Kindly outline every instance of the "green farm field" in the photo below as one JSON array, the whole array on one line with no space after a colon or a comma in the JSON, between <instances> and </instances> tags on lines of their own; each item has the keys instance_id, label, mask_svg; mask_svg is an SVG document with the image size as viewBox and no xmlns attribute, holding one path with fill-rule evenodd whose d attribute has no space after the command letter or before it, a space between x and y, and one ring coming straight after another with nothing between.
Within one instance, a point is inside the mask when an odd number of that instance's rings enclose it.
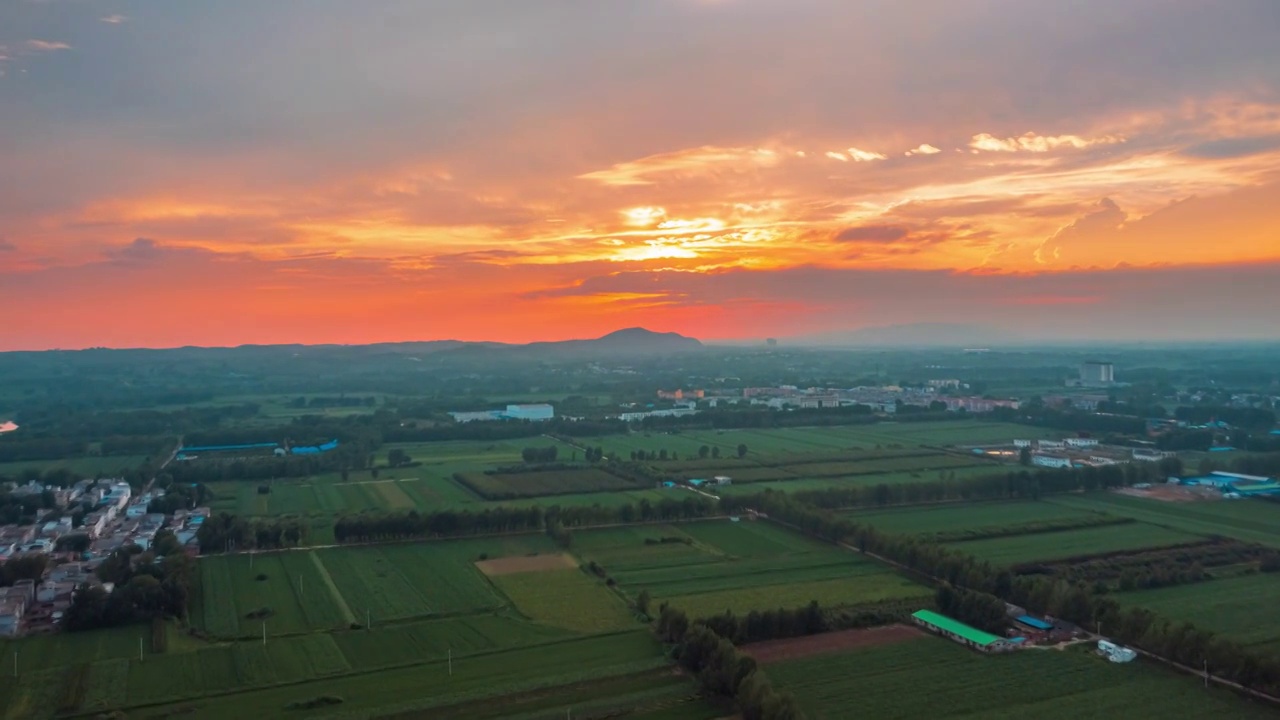
<instances>
[{"instance_id":1,"label":"green farm field","mask_svg":"<svg viewBox=\"0 0 1280 720\"><path fill-rule=\"evenodd\" d=\"M54 460L21 461L0 463L0 477L15 477L27 470L35 470L42 473L61 468L65 468L82 477L94 478L100 474L107 477L121 475L142 465L148 458L143 455L121 455L117 456L92 456Z\"/></svg>"},{"instance_id":2,"label":"green farm field","mask_svg":"<svg viewBox=\"0 0 1280 720\"><path fill-rule=\"evenodd\" d=\"M1115 597L1123 604L1147 608L1175 621L1185 621L1246 645L1265 645L1272 647L1280 645L1280 620L1275 609L1276 598L1280 596L1280 578L1272 573L1239 576L1193 584L1122 593Z\"/></svg>"},{"instance_id":3,"label":"green farm field","mask_svg":"<svg viewBox=\"0 0 1280 720\"><path fill-rule=\"evenodd\" d=\"M949 546L996 565L1007 565L1126 550L1137 550L1197 541L1204 537L1184 532L1141 523L1122 524L1056 532L1020 535L952 543Z\"/></svg>"},{"instance_id":4,"label":"green farm field","mask_svg":"<svg viewBox=\"0 0 1280 720\"><path fill-rule=\"evenodd\" d=\"M849 520L895 534L914 534L946 532L1035 522L1086 519L1099 516L1099 512L1075 509L1044 501L1010 501L1004 502L960 503L875 510L861 510L842 513Z\"/></svg>"},{"instance_id":5,"label":"green farm field","mask_svg":"<svg viewBox=\"0 0 1280 720\"><path fill-rule=\"evenodd\" d=\"M1173 717L1190 720L1273 718L1275 712L1220 690L1205 690L1197 682L1141 661L1119 666L1078 650L1062 652L1030 651L989 657L940 638L926 637L898 643L770 664L765 668L774 686L794 694L812 719L833 720L873 717L878 719L953 718L1075 720L1079 718L1122 717Z\"/></svg>"},{"instance_id":6,"label":"green farm field","mask_svg":"<svg viewBox=\"0 0 1280 720\"><path fill-rule=\"evenodd\" d=\"M767 489L788 492L816 491L863 486L908 484L939 480L942 473L959 479L1003 473L1008 467L986 463L942 470L921 470L816 478L805 478L790 480L753 482L714 488L715 493L722 495L739 495L759 493Z\"/></svg>"},{"instance_id":7,"label":"green farm field","mask_svg":"<svg viewBox=\"0 0 1280 720\"><path fill-rule=\"evenodd\" d=\"M345 480L336 472L269 483L270 492L260 494L258 482L210 482L213 509L248 516L300 515L321 518L349 512L372 511L474 509L519 503L614 506L670 496L656 489L642 488L592 467L574 471L485 475L485 471L520 464L522 448L556 445L559 459L570 461L583 455L579 449L548 437L513 440L400 443L384 445L375 456L380 466L376 478L371 470L350 470ZM728 474L738 483L716 491L737 495L775 488L789 492L868 484L894 484L933 480L943 476L968 477L1002 471L1001 464L936 450L956 438L972 443L1038 435L1030 428L994 423L959 421L938 423L889 423L865 426L648 433L608 436L590 441L626 458L632 450L655 451L663 449L679 454L681 460L668 462L673 474L693 477ZM490 501L453 479L458 472L479 482L486 494L513 498ZM386 456L394 449L405 451L415 464L411 467L386 468ZM698 460L697 453L701 446L720 448L722 458ZM737 444L748 445L747 457L736 458Z\"/></svg>"},{"instance_id":8,"label":"green farm field","mask_svg":"<svg viewBox=\"0 0 1280 720\"><path fill-rule=\"evenodd\" d=\"M1063 433L1027 426L964 420L923 423L881 423L870 425L753 430L749 429L684 431L677 433L651 432L601 438L591 441L625 457L632 451L656 452L663 449L676 453L683 459L694 458L702 445L719 448L723 459L735 455L738 444L745 444L749 450L745 460L752 460L846 450L861 450L892 446L911 447L938 447L956 445L1007 443L1016 438L1038 439L1060 437Z\"/></svg>"},{"instance_id":9,"label":"green farm field","mask_svg":"<svg viewBox=\"0 0 1280 720\"><path fill-rule=\"evenodd\" d=\"M898 598L927 597L932 591L865 557L805 537L765 521L708 520L671 527L633 527L581 532L576 535L578 556L601 563L631 596L645 589L656 599L667 601L695 617L719 613L727 609L739 612L801 606L814 600L831 607ZM645 539L686 538L689 542L646 544Z\"/></svg>"},{"instance_id":10,"label":"green farm field","mask_svg":"<svg viewBox=\"0 0 1280 720\"><path fill-rule=\"evenodd\" d=\"M667 665L660 646L648 630L640 629L626 633L596 636L462 657L454 655L451 675L445 658L423 658L415 665L327 677L305 682L214 696L208 691L218 686L218 679L200 685L202 692L147 711L149 716L162 717L179 710L182 717L197 720L237 717L393 717L402 712L404 717L485 717L475 712L473 703L496 703L499 708L487 717L509 717L499 697L538 690L548 693L559 686L588 687L597 680L646 672ZM289 704L322 696L335 696L344 699L340 706L284 712ZM229 670L214 665L210 673L226 679ZM130 698L130 704L156 701L152 696L140 701Z\"/></svg>"},{"instance_id":11,"label":"green farm field","mask_svg":"<svg viewBox=\"0 0 1280 720\"><path fill-rule=\"evenodd\" d=\"M695 540L717 548L725 555L742 558L771 557L791 553L820 553L835 557L844 557L845 553L833 546L796 533L769 522L759 521L732 522L725 520L715 520L688 524L681 527Z\"/></svg>"},{"instance_id":12,"label":"green farm field","mask_svg":"<svg viewBox=\"0 0 1280 720\"><path fill-rule=\"evenodd\" d=\"M598 633L636 628L637 621L622 599L599 580L588 576L576 567L568 569L513 573L491 577L492 582L512 601L519 612L538 623L583 633Z\"/></svg>"},{"instance_id":13,"label":"green farm field","mask_svg":"<svg viewBox=\"0 0 1280 720\"><path fill-rule=\"evenodd\" d=\"M344 609L344 600L330 589L327 569L320 563L318 555L310 550L264 554L210 556L200 560L201 592L192 610L192 622L212 636L228 638L260 636L264 623L269 634L294 634L320 629L347 627L354 620ZM249 617L263 610L269 610L266 617Z\"/></svg>"},{"instance_id":14,"label":"green farm field","mask_svg":"<svg viewBox=\"0 0 1280 720\"><path fill-rule=\"evenodd\" d=\"M754 611L797 608L815 601L827 608L878 602L888 600L918 598L927 604L935 594L932 590L887 570L874 574L808 582L793 582L784 572L772 577L778 584L744 586L737 589L668 597L654 596L686 612L691 618L704 617L728 611L741 615Z\"/></svg>"},{"instance_id":15,"label":"green farm field","mask_svg":"<svg viewBox=\"0 0 1280 720\"><path fill-rule=\"evenodd\" d=\"M725 555L718 547L697 543L689 532L689 528L718 520L704 520L676 525L639 525L579 531L574 534L575 554L587 561L594 560L615 575L621 572L645 570L652 568L664 569L688 565L719 562ZM657 543L662 538L680 538L689 542Z\"/></svg>"},{"instance_id":16,"label":"green farm field","mask_svg":"<svg viewBox=\"0 0 1280 720\"><path fill-rule=\"evenodd\" d=\"M486 497L524 498L581 493L606 492L637 489L637 484L597 468L578 468L580 469L511 473L459 473L460 483Z\"/></svg>"},{"instance_id":17,"label":"green farm field","mask_svg":"<svg viewBox=\"0 0 1280 720\"><path fill-rule=\"evenodd\" d=\"M641 672L666 665L661 650L647 629L582 638L513 618L479 616L473 618L407 624L383 631L354 630L269 639L265 645L255 641L214 644L164 654L76 661L66 649L60 663L40 669L22 667L16 681L7 675L0 683L1 718L16 720L53 717L56 712L89 712L173 703L198 717L230 717L243 710L251 717L280 717L289 703L335 693L348 701L339 709L386 712L485 699L502 705L507 699L496 697L507 693ZM690 684L643 683L626 687L635 708L689 695ZM57 647L67 636L47 636L36 639L43 644ZM329 714L324 712L294 712L290 718ZM78 694L69 691L76 683L84 689ZM448 674L450 651L454 675Z\"/></svg>"},{"instance_id":18,"label":"green farm field","mask_svg":"<svg viewBox=\"0 0 1280 720\"><path fill-rule=\"evenodd\" d=\"M216 637L259 637L264 622L268 635L284 635L347 627L371 619L375 624L395 620L496 610L506 606L506 600L473 565L480 554L496 557L555 551L555 546L543 535L525 535L502 538L262 553L253 555L222 555L203 558L200 563L202 592L191 614L198 627ZM266 618L256 617L262 609L270 609Z\"/></svg>"},{"instance_id":19,"label":"green farm field","mask_svg":"<svg viewBox=\"0 0 1280 720\"><path fill-rule=\"evenodd\" d=\"M1046 501L1065 508L1096 511L1135 519L1143 522L1198 534L1216 534L1280 548L1280 505L1258 500L1182 502L1169 502L1129 496L1112 492L1099 492L1081 496L1055 496Z\"/></svg>"}]
</instances>

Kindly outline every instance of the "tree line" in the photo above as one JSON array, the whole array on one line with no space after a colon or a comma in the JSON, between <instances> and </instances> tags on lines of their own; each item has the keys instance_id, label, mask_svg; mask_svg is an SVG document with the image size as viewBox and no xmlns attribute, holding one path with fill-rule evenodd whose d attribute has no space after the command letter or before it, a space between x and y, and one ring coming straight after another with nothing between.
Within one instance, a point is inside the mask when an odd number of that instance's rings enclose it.
<instances>
[{"instance_id":1,"label":"tree line","mask_svg":"<svg viewBox=\"0 0 1280 720\"><path fill-rule=\"evenodd\" d=\"M673 645L676 662L695 677L704 695L735 702L744 720L800 720L805 717L793 696L774 689L763 671L752 658L738 650L731 641L723 637L701 622L691 622L684 612L663 604L656 625L656 633L665 642Z\"/></svg>"},{"instance_id":2,"label":"tree line","mask_svg":"<svg viewBox=\"0 0 1280 720\"><path fill-rule=\"evenodd\" d=\"M334 533L336 542L366 542L423 538L461 537L470 535L544 531L549 527L571 528L606 524L686 520L712 516L718 512L716 502L704 496L691 494L678 501L669 497L655 503L646 499L636 503L612 507L592 506L543 506L487 508L481 511L449 510L423 514L416 511L381 513L364 513L341 516L334 523Z\"/></svg>"},{"instance_id":3,"label":"tree line","mask_svg":"<svg viewBox=\"0 0 1280 720\"><path fill-rule=\"evenodd\" d=\"M1094 467L1051 469L1023 469L964 478L896 484L859 485L798 492L793 495L796 499L819 508L842 508L875 507L954 501L966 501L990 499L1038 499L1044 495L1122 487L1145 482L1162 482L1175 471L1181 473L1181 464L1175 460L1169 461L1120 464Z\"/></svg>"},{"instance_id":4,"label":"tree line","mask_svg":"<svg viewBox=\"0 0 1280 720\"><path fill-rule=\"evenodd\" d=\"M262 518L247 519L224 512L219 512L206 519L197 532L197 540L202 554L207 554L245 550L271 550L295 547L302 545L309 533L309 527L304 520L296 517Z\"/></svg>"},{"instance_id":5,"label":"tree line","mask_svg":"<svg viewBox=\"0 0 1280 720\"><path fill-rule=\"evenodd\" d=\"M1267 431L1275 427L1277 419L1276 413L1271 409L1214 405L1177 406L1173 416L1178 420L1193 424L1206 424L1212 421L1221 421L1233 426L1248 429Z\"/></svg>"},{"instance_id":6,"label":"tree line","mask_svg":"<svg viewBox=\"0 0 1280 720\"><path fill-rule=\"evenodd\" d=\"M1132 435L1143 435L1146 431L1145 419L1131 416L1102 414L1084 411L1058 409L1040 404L1025 404L1019 408L996 408L986 416L992 420L1011 422L1075 432L1106 433L1116 433Z\"/></svg>"},{"instance_id":7,"label":"tree line","mask_svg":"<svg viewBox=\"0 0 1280 720\"><path fill-rule=\"evenodd\" d=\"M102 561L97 571L100 581L114 584L109 593L103 585L85 584L78 585L62 624L68 631L75 632L130 624L167 617L185 619L193 592L196 572L195 562L184 554L171 532L162 531L157 535L152 551L143 552L137 545L117 550Z\"/></svg>"}]
</instances>

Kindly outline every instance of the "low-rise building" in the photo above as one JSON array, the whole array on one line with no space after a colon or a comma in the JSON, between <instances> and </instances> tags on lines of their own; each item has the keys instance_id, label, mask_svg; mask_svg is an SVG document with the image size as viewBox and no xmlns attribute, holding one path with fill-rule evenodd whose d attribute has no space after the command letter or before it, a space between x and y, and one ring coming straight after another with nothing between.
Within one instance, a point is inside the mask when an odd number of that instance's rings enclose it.
<instances>
[{"instance_id":1,"label":"low-rise building","mask_svg":"<svg viewBox=\"0 0 1280 720\"><path fill-rule=\"evenodd\" d=\"M1072 467L1072 458L1063 456L1034 453L1031 458L1032 464L1039 467L1054 468L1068 468Z\"/></svg>"},{"instance_id":2,"label":"low-rise building","mask_svg":"<svg viewBox=\"0 0 1280 720\"><path fill-rule=\"evenodd\" d=\"M983 652L1002 652L1014 649L1016 645L1008 640L972 627L946 616L927 610L920 610L912 615L913 622L920 627L964 645Z\"/></svg>"},{"instance_id":3,"label":"low-rise building","mask_svg":"<svg viewBox=\"0 0 1280 720\"><path fill-rule=\"evenodd\" d=\"M53 603L59 600L70 600L77 584L70 582L51 582L47 581L40 584L36 589L36 601L40 603Z\"/></svg>"},{"instance_id":4,"label":"low-rise building","mask_svg":"<svg viewBox=\"0 0 1280 720\"><path fill-rule=\"evenodd\" d=\"M25 604L20 600L16 599L12 600L6 599L0 601L0 636L13 637L21 633L22 620Z\"/></svg>"}]
</instances>

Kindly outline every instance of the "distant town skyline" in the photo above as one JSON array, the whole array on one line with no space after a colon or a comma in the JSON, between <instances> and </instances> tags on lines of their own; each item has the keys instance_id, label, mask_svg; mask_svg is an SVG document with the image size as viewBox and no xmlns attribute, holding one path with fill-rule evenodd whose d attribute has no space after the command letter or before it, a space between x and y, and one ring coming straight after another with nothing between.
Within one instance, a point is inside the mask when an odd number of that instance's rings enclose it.
<instances>
[{"instance_id":1,"label":"distant town skyline","mask_svg":"<svg viewBox=\"0 0 1280 720\"><path fill-rule=\"evenodd\" d=\"M175 3L87 0L6 3L0 18L0 349L376 342L449 339L518 342L594 337L632 325L710 340L807 337L896 324L947 323L987 327L1028 340L1280 339L1280 47L1280 3L1256 0L1220 5L1189 0L1031 4L1013 1L655 0L651 2L257 2Z\"/></svg>"}]
</instances>

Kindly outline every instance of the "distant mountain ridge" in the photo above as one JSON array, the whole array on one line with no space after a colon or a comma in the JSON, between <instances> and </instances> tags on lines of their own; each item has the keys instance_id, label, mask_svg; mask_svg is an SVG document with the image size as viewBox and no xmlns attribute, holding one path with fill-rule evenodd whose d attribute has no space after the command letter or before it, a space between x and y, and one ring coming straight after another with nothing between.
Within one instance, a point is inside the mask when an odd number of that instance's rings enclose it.
<instances>
[{"instance_id":1,"label":"distant mountain ridge","mask_svg":"<svg viewBox=\"0 0 1280 720\"><path fill-rule=\"evenodd\" d=\"M247 344L233 347L217 346L185 346L173 348L113 348L97 347L80 350L16 351L6 354L18 356L51 352L83 354L132 352L141 353L175 353L179 356L206 353L246 353L265 356L286 354L293 355L319 350L345 352L355 356L394 354L435 355L462 353L497 356L524 353L551 355L561 352L573 355L612 354L649 354L683 352L701 349L705 346L697 339L672 332L656 332L640 327L631 327L614 331L596 338L555 341L539 341L523 344L488 341L466 341L451 339L351 344L327 343L306 344L294 343L266 344Z\"/></svg>"},{"instance_id":2,"label":"distant mountain ridge","mask_svg":"<svg viewBox=\"0 0 1280 720\"><path fill-rule=\"evenodd\" d=\"M521 345L509 344L466 344L453 352L473 352L488 350L509 354L527 354L541 356L561 355L582 356L631 354L639 355L684 352L698 350L704 347L702 341L673 332L659 333L636 326L612 332L598 338L535 342Z\"/></svg>"}]
</instances>

